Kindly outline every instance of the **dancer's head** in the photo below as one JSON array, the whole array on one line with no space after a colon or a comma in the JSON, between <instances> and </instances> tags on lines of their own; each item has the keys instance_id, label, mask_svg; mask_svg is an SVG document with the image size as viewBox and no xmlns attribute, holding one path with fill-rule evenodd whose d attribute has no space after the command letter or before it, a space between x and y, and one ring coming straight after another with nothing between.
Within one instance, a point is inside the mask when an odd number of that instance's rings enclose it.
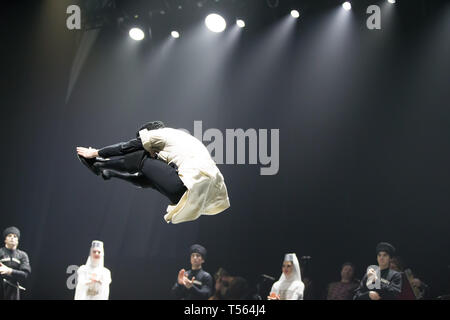
<instances>
[{"instance_id":1,"label":"dancer's head","mask_svg":"<svg viewBox=\"0 0 450 320\"><path fill-rule=\"evenodd\" d=\"M190 257L192 268L193 270L198 269L200 269L205 260L207 252L205 248L199 244L195 244L191 246L190 251Z\"/></svg>"},{"instance_id":2,"label":"dancer's head","mask_svg":"<svg viewBox=\"0 0 450 320\"><path fill-rule=\"evenodd\" d=\"M293 259L293 255L291 254L286 254L282 265L282 273L287 277L289 277L292 273L294 269Z\"/></svg>"},{"instance_id":3,"label":"dancer's head","mask_svg":"<svg viewBox=\"0 0 450 320\"><path fill-rule=\"evenodd\" d=\"M299 263L297 257L295 253L288 253L286 254L285 254L282 266L282 274L280 278L280 281L288 280L289 281L293 280L297 280L301 281L301 272Z\"/></svg>"},{"instance_id":4,"label":"dancer's head","mask_svg":"<svg viewBox=\"0 0 450 320\"><path fill-rule=\"evenodd\" d=\"M90 254L89 258L88 259L87 265L94 268L99 267L103 267L104 259L104 250L103 243L102 241L94 240L91 245Z\"/></svg>"},{"instance_id":5,"label":"dancer's head","mask_svg":"<svg viewBox=\"0 0 450 320\"><path fill-rule=\"evenodd\" d=\"M378 265L379 265L380 269L384 269L389 268L391 257L392 259L395 253L395 248L390 244L386 242L382 242L377 245L376 249Z\"/></svg>"},{"instance_id":6,"label":"dancer's head","mask_svg":"<svg viewBox=\"0 0 450 320\"><path fill-rule=\"evenodd\" d=\"M7 228L3 231L3 235L5 246L9 249L15 249L17 248L20 237L20 231L17 227L12 226Z\"/></svg>"},{"instance_id":7,"label":"dancer's head","mask_svg":"<svg viewBox=\"0 0 450 320\"><path fill-rule=\"evenodd\" d=\"M136 134L137 137L139 137L139 131L143 130L144 129L150 130L154 130L166 127L162 121L151 121L141 126L138 130Z\"/></svg>"}]
</instances>

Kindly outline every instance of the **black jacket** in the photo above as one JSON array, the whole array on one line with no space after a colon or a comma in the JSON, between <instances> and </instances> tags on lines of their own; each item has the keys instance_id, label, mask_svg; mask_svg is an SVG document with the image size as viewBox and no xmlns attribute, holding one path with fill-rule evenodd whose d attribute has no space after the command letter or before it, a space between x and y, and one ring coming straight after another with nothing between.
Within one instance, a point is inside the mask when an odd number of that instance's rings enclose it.
<instances>
[{"instance_id":1,"label":"black jacket","mask_svg":"<svg viewBox=\"0 0 450 320\"><path fill-rule=\"evenodd\" d=\"M124 156L124 163L128 173L141 172L142 164L146 157L152 157L143 147L142 143L140 138L135 138L130 140L126 142L122 142L107 146L98 150L99 157L106 158L117 156ZM179 169L174 162L167 164L177 170ZM157 152L153 158L166 162L159 157Z\"/></svg>"},{"instance_id":2,"label":"black jacket","mask_svg":"<svg viewBox=\"0 0 450 320\"><path fill-rule=\"evenodd\" d=\"M124 156L124 162L125 166L130 173L139 172L142 166L142 162L148 154L143 147L141 140L139 138L133 139L127 142L122 142L102 148L98 151L99 156L103 158L107 158L115 156Z\"/></svg>"},{"instance_id":3,"label":"black jacket","mask_svg":"<svg viewBox=\"0 0 450 320\"><path fill-rule=\"evenodd\" d=\"M370 300L369 291L373 291L377 292L382 300L392 300L396 299L397 295L401 293L402 285L402 278L401 273L390 269L386 269L381 271L380 288L369 289L367 286L367 273L362 279L359 286L356 290L353 300Z\"/></svg>"},{"instance_id":4,"label":"black jacket","mask_svg":"<svg viewBox=\"0 0 450 320\"><path fill-rule=\"evenodd\" d=\"M207 272L202 269L197 270L190 270L186 272L187 277L191 280L195 276L195 281L192 287L188 289L184 286L179 284L176 282L172 289L173 293L177 299L188 300L206 300L212 296L213 284L213 280L211 275Z\"/></svg>"},{"instance_id":5,"label":"black jacket","mask_svg":"<svg viewBox=\"0 0 450 320\"><path fill-rule=\"evenodd\" d=\"M20 300L20 293L19 288L22 283L26 280L31 273L31 268L28 256L26 252L17 249L13 250L7 249L5 246L0 249L0 262L4 265L8 267L13 269L12 274L10 275L0 275L0 286L1 290L0 295L0 299L11 300Z\"/></svg>"}]
</instances>

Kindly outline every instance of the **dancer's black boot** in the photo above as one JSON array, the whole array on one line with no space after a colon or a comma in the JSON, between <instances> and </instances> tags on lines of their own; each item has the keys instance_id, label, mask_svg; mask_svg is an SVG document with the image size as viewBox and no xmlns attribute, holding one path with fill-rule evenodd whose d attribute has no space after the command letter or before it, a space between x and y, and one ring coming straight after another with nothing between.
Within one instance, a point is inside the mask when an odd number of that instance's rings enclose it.
<instances>
[{"instance_id":1,"label":"dancer's black boot","mask_svg":"<svg viewBox=\"0 0 450 320\"><path fill-rule=\"evenodd\" d=\"M89 159L84 157L80 155L77 155L78 158L80 162L84 165L92 172L96 175L98 175L100 174L100 170L96 167L94 165L95 161L96 163L96 158L91 158Z\"/></svg>"},{"instance_id":2,"label":"dancer's black boot","mask_svg":"<svg viewBox=\"0 0 450 320\"><path fill-rule=\"evenodd\" d=\"M138 187L143 188L155 188L153 184L140 173L136 173L132 174L125 172L115 171L117 170L115 170L106 169L101 171L103 179L108 180L112 178L113 177L123 180L127 181Z\"/></svg>"},{"instance_id":3,"label":"dancer's black boot","mask_svg":"<svg viewBox=\"0 0 450 320\"><path fill-rule=\"evenodd\" d=\"M109 159L105 159L99 158L94 164L93 162L93 167L100 172L104 170L112 170L131 173L126 169L124 157L116 157L114 158Z\"/></svg>"}]
</instances>

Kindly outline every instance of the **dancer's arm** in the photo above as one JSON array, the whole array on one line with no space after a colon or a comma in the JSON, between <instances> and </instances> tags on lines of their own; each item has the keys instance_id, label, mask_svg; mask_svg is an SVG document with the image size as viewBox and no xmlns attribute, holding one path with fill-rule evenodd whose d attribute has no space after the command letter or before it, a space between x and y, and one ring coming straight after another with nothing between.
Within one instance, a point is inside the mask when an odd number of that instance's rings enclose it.
<instances>
[{"instance_id":1,"label":"dancer's arm","mask_svg":"<svg viewBox=\"0 0 450 320\"><path fill-rule=\"evenodd\" d=\"M144 150L141 140L138 137L137 139L133 139L127 142L123 142L108 146L100 149L77 147L77 153L82 156L89 159L94 158L99 156L105 158L116 156L120 156L129 153L141 150Z\"/></svg>"},{"instance_id":2,"label":"dancer's arm","mask_svg":"<svg viewBox=\"0 0 450 320\"><path fill-rule=\"evenodd\" d=\"M133 152L140 150L143 150L143 146L141 141L140 138L136 138L127 142L123 142L108 146L104 147L97 151L99 157L106 158L114 156L118 156Z\"/></svg>"},{"instance_id":3,"label":"dancer's arm","mask_svg":"<svg viewBox=\"0 0 450 320\"><path fill-rule=\"evenodd\" d=\"M187 289L185 285L186 281L185 280L186 275L185 274L185 270L183 269L181 269L178 274L178 276L177 281L172 288L172 292L177 299L180 299L185 298L185 297L187 293Z\"/></svg>"}]
</instances>

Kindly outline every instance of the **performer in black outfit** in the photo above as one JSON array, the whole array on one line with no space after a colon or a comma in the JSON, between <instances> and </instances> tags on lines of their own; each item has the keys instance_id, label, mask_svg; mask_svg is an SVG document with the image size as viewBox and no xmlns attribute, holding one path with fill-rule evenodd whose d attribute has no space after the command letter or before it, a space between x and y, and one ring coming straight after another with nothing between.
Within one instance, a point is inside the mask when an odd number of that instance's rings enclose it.
<instances>
[{"instance_id":1,"label":"performer in black outfit","mask_svg":"<svg viewBox=\"0 0 450 320\"><path fill-rule=\"evenodd\" d=\"M395 249L391 244L384 242L380 242L376 248L378 266L369 267L367 272L364 276L353 298L355 300L394 300L401 293L402 283L402 278L401 273L390 269L390 259L395 255ZM375 271L379 267L379 272Z\"/></svg>"},{"instance_id":2,"label":"performer in black outfit","mask_svg":"<svg viewBox=\"0 0 450 320\"><path fill-rule=\"evenodd\" d=\"M206 256L206 249L200 245L196 244L190 247L191 257L191 270L186 271L183 269L180 270L177 281L173 287L172 291L177 299L188 300L206 300L212 296L213 282L212 276L207 272L202 269L202 265Z\"/></svg>"},{"instance_id":3,"label":"performer in black outfit","mask_svg":"<svg viewBox=\"0 0 450 320\"><path fill-rule=\"evenodd\" d=\"M5 247L0 248L0 300L20 300L20 289L25 289L19 284L27 279L31 272L31 269L28 256L26 252L17 249L18 244L20 237L20 232L18 228L14 227L9 227L4 230L3 235Z\"/></svg>"}]
</instances>

